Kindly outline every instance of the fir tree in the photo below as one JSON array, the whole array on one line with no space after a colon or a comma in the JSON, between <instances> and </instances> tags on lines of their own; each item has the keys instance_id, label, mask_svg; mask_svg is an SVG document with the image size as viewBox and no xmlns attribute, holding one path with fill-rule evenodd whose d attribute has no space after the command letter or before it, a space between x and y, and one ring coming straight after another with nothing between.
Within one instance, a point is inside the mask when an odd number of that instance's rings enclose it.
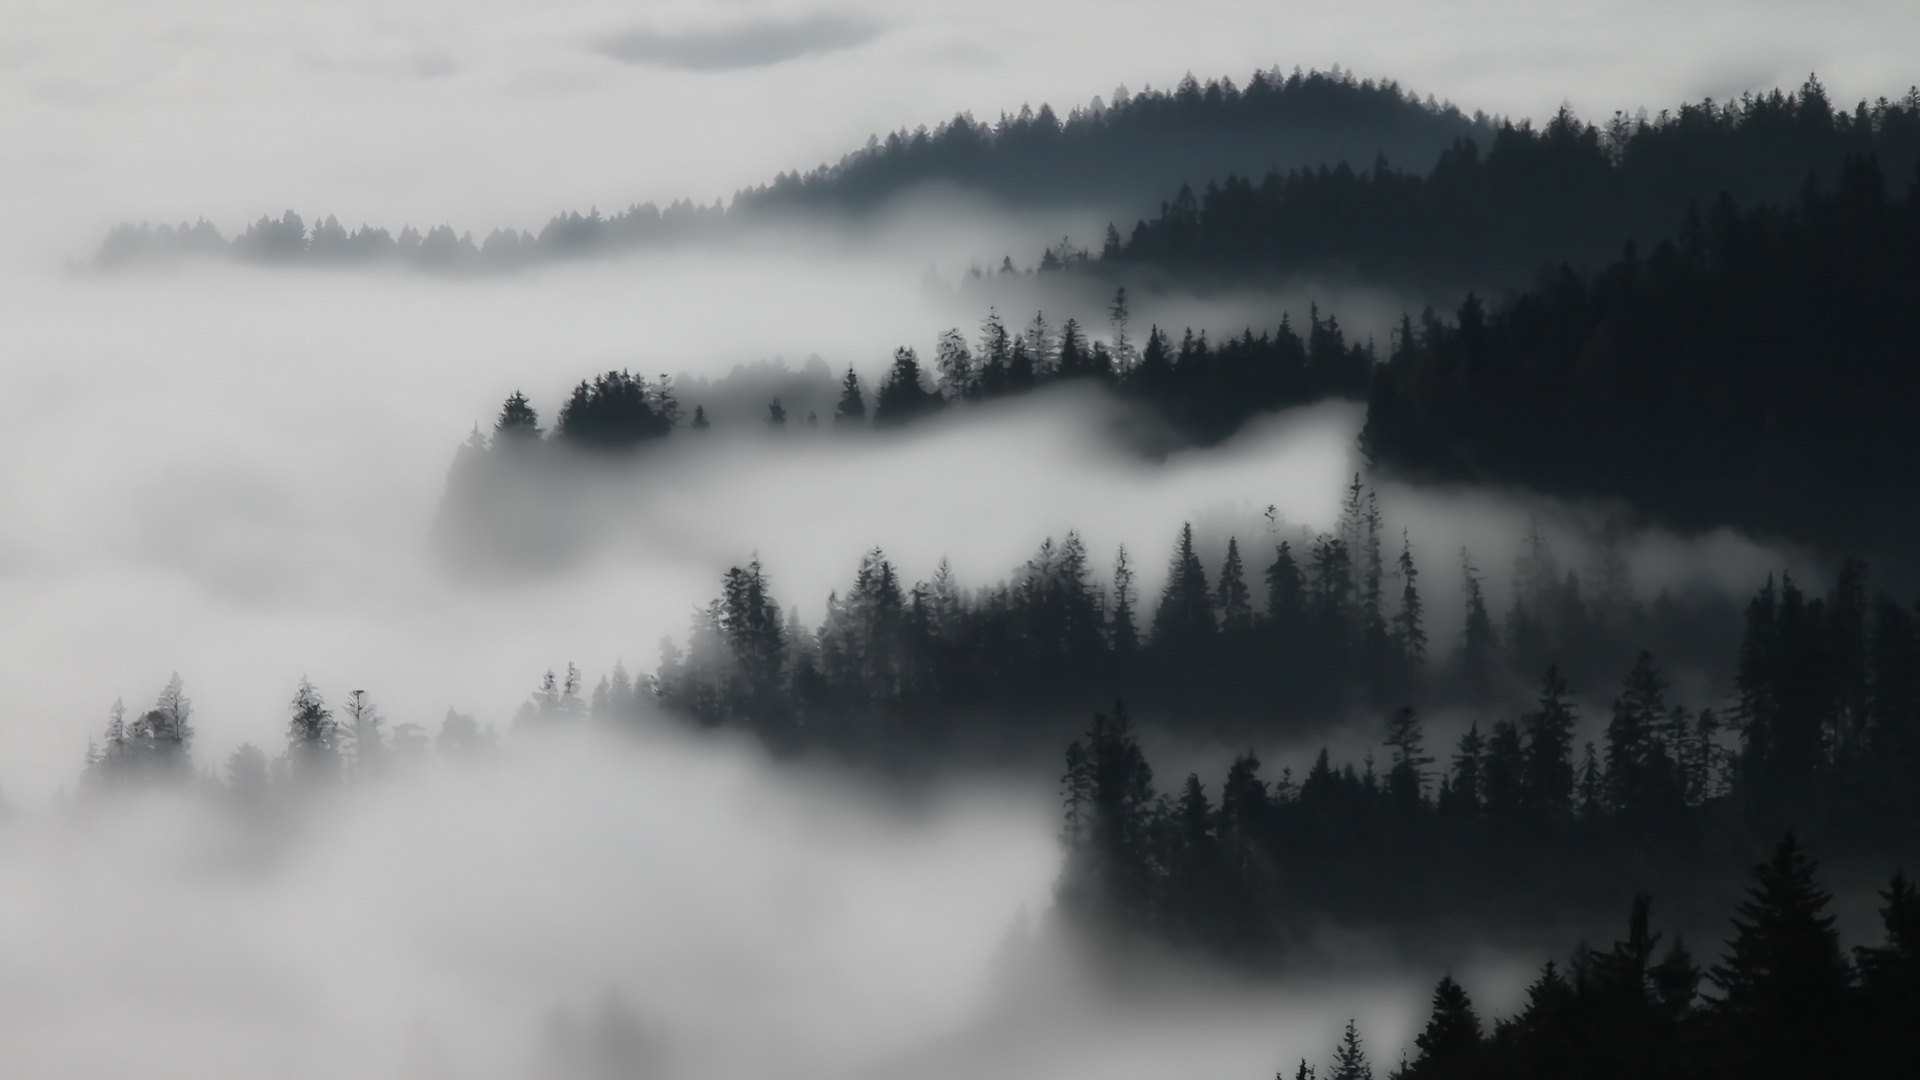
<instances>
[{"instance_id":1,"label":"fir tree","mask_svg":"<svg viewBox=\"0 0 1920 1080\"><path fill-rule=\"evenodd\" d=\"M1336 1047L1333 1060L1326 1075L1327 1080L1372 1080L1372 1070L1365 1054L1355 1021L1350 1019L1344 1030L1340 1043Z\"/></svg>"},{"instance_id":2,"label":"fir tree","mask_svg":"<svg viewBox=\"0 0 1920 1080\"><path fill-rule=\"evenodd\" d=\"M1774 1076L1823 1076L1841 1047L1836 1040L1853 973L1842 956L1833 917L1825 913L1830 897L1815 884L1815 865L1789 832L1766 862L1756 867L1747 900L1741 904L1725 959L1709 973L1721 996L1714 1004L1723 1028L1734 1041L1732 1056Z\"/></svg>"},{"instance_id":3,"label":"fir tree","mask_svg":"<svg viewBox=\"0 0 1920 1080\"><path fill-rule=\"evenodd\" d=\"M1242 562L1235 538L1230 537L1218 584L1216 603L1220 616L1220 627L1223 633L1234 635L1245 635L1252 630L1252 610Z\"/></svg>"},{"instance_id":4,"label":"fir tree","mask_svg":"<svg viewBox=\"0 0 1920 1080\"><path fill-rule=\"evenodd\" d=\"M290 704L290 719L288 729L288 757L293 777L302 783L328 783L339 778L340 766L338 749L339 731L334 716L313 684L303 677Z\"/></svg>"},{"instance_id":5,"label":"fir tree","mask_svg":"<svg viewBox=\"0 0 1920 1080\"><path fill-rule=\"evenodd\" d=\"M1573 744L1577 719L1567 698L1569 689L1557 666L1549 666L1543 679L1538 706L1524 716L1526 743L1525 783L1527 804L1543 824L1551 825L1565 819L1571 814L1575 783Z\"/></svg>"},{"instance_id":6,"label":"fir tree","mask_svg":"<svg viewBox=\"0 0 1920 1080\"><path fill-rule=\"evenodd\" d=\"M1480 1022L1464 989L1448 975L1442 978L1433 992L1430 1016L1423 1032L1414 1038L1419 1055L1403 1074L1411 1080L1448 1077L1468 1077L1481 1044L1482 1032Z\"/></svg>"},{"instance_id":7,"label":"fir tree","mask_svg":"<svg viewBox=\"0 0 1920 1080\"><path fill-rule=\"evenodd\" d=\"M836 407L834 419L835 426L856 426L865 424L866 414L866 407L857 372L850 365L841 383L841 394Z\"/></svg>"},{"instance_id":8,"label":"fir tree","mask_svg":"<svg viewBox=\"0 0 1920 1080\"><path fill-rule=\"evenodd\" d=\"M1113 578L1113 603L1109 626L1109 638L1114 656L1123 659L1131 657L1138 649L1138 632L1134 612L1136 599L1134 575L1125 546L1121 544L1117 553Z\"/></svg>"},{"instance_id":9,"label":"fir tree","mask_svg":"<svg viewBox=\"0 0 1920 1080\"><path fill-rule=\"evenodd\" d=\"M1191 524L1184 524L1170 563L1169 576L1153 618L1153 639L1157 646L1179 651L1204 649L1215 633L1212 599L1200 561L1195 550Z\"/></svg>"},{"instance_id":10,"label":"fir tree","mask_svg":"<svg viewBox=\"0 0 1920 1080\"><path fill-rule=\"evenodd\" d=\"M1455 659L1456 667L1470 690L1483 697L1491 691L1492 666L1499 647L1498 638L1488 611L1479 574L1465 548L1461 550L1462 589L1466 602L1463 628Z\"/></svg>"},{"instance_id":11,"label":"fir tree","mask_svg":"<svg viewBox=\"0 0 1920 1080\"><path fill-rule=\"evenodd\" d=\"M1403 662L1409 670L1417 672L1426 662L1427 638L1423 626L1423 607L1416 585L1418 574L1411 551L1410 538L1403 529L1403 546L1397 562L1397 572L1402 581L1401 602L1393 621L1392 632Z\"/></svg>"}]
</instances>

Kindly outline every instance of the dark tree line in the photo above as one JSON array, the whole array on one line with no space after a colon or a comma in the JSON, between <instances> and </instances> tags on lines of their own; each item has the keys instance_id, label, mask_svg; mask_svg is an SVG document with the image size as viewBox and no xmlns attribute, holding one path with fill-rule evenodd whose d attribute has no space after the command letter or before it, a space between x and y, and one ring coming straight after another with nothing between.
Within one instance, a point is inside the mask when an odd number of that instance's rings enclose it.
<instances>
[{"instance_id":1,"label":"dark tree line","mask_svg":"<svg viewBox=\"0 0 1920 1080\"><path fill-rule=\"evenodd\" d=\"M1265 778L1254 752L1238 756L1211 795L1196 774L1172 792L1161 792L1123 709L1101 715L1066 751L1064 814L1068 861L1061 901L1116 926L1225 956L1268 962L1323 919L1383 924L1469 918L1486 925L1537 926L1622 899L1624 888L1659 886L1691 918L1766 836L1793 829L1854 862L1920 856L1920 607L1866 596L1863 567L1849 562L1827 597L1809 597L1790 580L1767 583L1749 604L1731 695L1720 708L1691 708L1676 699L1660 667L1643 651L1619 684L1599 739L1585 741L1573 693L1558 667L1548 667L1533 703L1516 717L1474 721L1449 749L1428 746L1420 714L1406 705L1390 712L1379 760L1337 765L1323 749L1306 774Z\"/></svg>"},{"instance_id":2,"label":"dark tree line","mask_svg":"<svg viewBox=\"0 0 1920 1080\"><path fill-rule=\"evenodd\" d=\"M250 802L277 793L375 782L426 757L430 749L449 761L471 760L494 752L500 733L471 716L450 708L431 738L423 724L389 720L366 690L352 690L336 708L309 679L301 679L288 703L282 751L272 756L251 741L232 751L218 771L197 771L193 761L192 706L176 673L151 708L130 721L120 701L111 708L103 738L90 741L80 785L83 792L105 792L137 785L208 787ZM547 671L515 712L509 730L515 734L588 725L611 732L630 730L641 722L649 695L619 664L589 692L577 667L569 663L563 672Z\"/></svg>"},{"instance_id":3,"label":"dark tree line","mask_svg":"<svg viewBox=\"0 0 1920 1080\"><path fill-rule=\"evenodd\" d=\"M1434 989L1429 1017L1391 1077L1401 1080L1746 1080L1757 1076L1789 1080L1872 1080L1920 1075L1920 891L1899 871L1880 894L1880 942L1844 950L1814 862L1790 832L1752 872L1719 961L1703 968L1681 936L1653 932L1650 897L1640 893L1631 902L1625 937L1603 950L1579 945L1563 965L1549 960L1528 988L1519 1013L1485 1025L1465 990L1448 975ZM1301 1062L1292 1074L1298 1080L1360 1080L1373 1074L1357 1025L1349 1021L1325 1070Z\"/></svg>"},{"instance_id":4,"label":"dark tree line","mask_svg":"<svg viewBox=\"0 0 1920 1080\"><path fill-rule=\"evenodd\" d=\"M1739 210L1726 198L1688 217L1678 239L1623 258L1589 277L1564 269L1492 310L1470 296L1452 322L1404 320L1383 370L1377 370L1361 445L1374 461L1417 476L1517 483L1555 494L1621 498L1643 513L1686 529L1733 527L1869 554L1891 565L1911 567L1920 515L1920 425L1920 338L1913 333L1912 313L1920 308L1920 175L1910 171L1907 190L1891 196L1878 163L1855 158L1831 186L1810 182L1788 207Z\"/></svg>"},{"instance_id":5,"label":"dark tree line","mask_svg":"<svg viewBox=\"0 0 1920 1080\"><path fill-rule=\"evenodd\" d=\"M1124 238L1111 230L1097 265L1104 270L1145 264L1188 276L1321 275L1453 292L1468 289L1499 291L1526 283L1544 266L1596 267L1613 258L1629 240L1648 246L1673 234L1691 204L1709 204L1724 194L1743 205L1791 203L1811 174L1833 184L1851 157L1877 156L1895 175L1908 176L1920 160L1920 93L1836 111L1817 81L1811 80L1796 93L1752 94L1724 104L1705 101L1651 117L1617 114L1603 126L1585 123L1564 108L1543 126L1504 123L1494 132L1458 139L1430 168L1396 169L1385 158L1333 160L1263 176L1214 174L1198 194L1188 186ZM1069 246L1043 260L1042 267L1078 261Z\"/></svg>"},{"instance_id":6,"label":"dark tree line","mask_svg":"<svg viewBox=\"0 0 1920 1080\"><path fill-rule=\"evenodd\" d=\"M1013 205L1078 205L1138 212L1177 187L1230 173L1387 157L1427 165L1455 139L1492 135L1491 121L1407 92L1392 81L1359 80L1346 71L1283 73L1276 69L1254 72L1243 89L1227 78L1202 84L1189 75L1170 91L1116 92L1113 101L1072 109L1063 120L1046 104L986 123L964 113L935 128L893 132L835 163L806 173L782 173L772 184L738 193L736 209L865 211L914 186L937 181L985 192Z\"/></svg>"},{"instance_id":7,"label":"dark tree line","mask_svg":"<svg viewBox=\"0 0 1920 1080\"><path fill-rule=\"evenodd\" d=\"M1335 530L1322 535L1273 533L1252 549L1232 537L1213 571L1202 564L1190 526L1181 530L1158 598L1140 595L1134 562L1123 548L1109 568L1097 565L1078 535L1047 541L1006 582L983 588L964 588L944 562L929 581L909 582L880 550L865 554L849 587L830 596L821 623L809 625L775 599L773 584L758 561L728 571L721 595L696 615L683 646L667 641L653 688L663 705L706 724L738 725L758 732L777 748L824 747L861 759L888 761L938 756L942 748L983 747L1030 755L1060 733L1060 719L1123 695L1154 718L1191 735L1294 736L1325 719L1411 702L1484 706L1514 698L1550 652L1582 687L1602 686L1647 643L1694 670L1723 668L1739 636L1738 611L1709 602L1637 601L1617 579L1586 590L1575 572L1562 576L1545 539L1531 532L1503 623L1489 610L1479 571L1466 559L1458 580L1467 602L1458 632L1429 629L1413 539L1389 532L1371 491L1356 477Z\"/></svg>"},{"instance_id":8,"label":"dark tree line","mask_svg":"<svg viewBox=\"0 0 1920 1080\"><path fill-rule=\"evenodd\" d=\"M147 259L199 255L228 256L255 263L349 266L389 261L440 272L510 269L531 263L716 237L767 219L808 211L865 212L916 185L937 182L959 185L1017 204L1078 205L1141 213L1179 185L1227 174L1341 161L1370 161L1379 155L1426 164L1457 138L1491 135L1491 122L1407 93L1390 81L1358 80L1343 71L1283 74L1275 70L1254 73L1244 90L1228 79L1201 85L1189 76L1170 92L1116 93L1114 102L1073 109L1063 121L1046 105L985 124L963 114L935 129L893 133L827 167L781 174L772 184L737 192L731 204L641 203L610 215L572 211L556 214L538 233L501 227L479 241L444 224L421 232L408 225L397 233L367 225L350 230L330 215L309 227L300 215L264 216L229 241L210 223L117 226L109 233L94 262L107 267Z\"/></svg>"}]
</instances>

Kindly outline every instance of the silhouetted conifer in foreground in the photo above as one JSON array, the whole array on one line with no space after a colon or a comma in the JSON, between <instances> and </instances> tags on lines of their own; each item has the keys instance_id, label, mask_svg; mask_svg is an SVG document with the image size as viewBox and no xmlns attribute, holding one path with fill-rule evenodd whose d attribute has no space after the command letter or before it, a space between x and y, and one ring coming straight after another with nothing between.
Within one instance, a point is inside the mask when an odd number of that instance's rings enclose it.
<instances>
[{"instance_id":1,"label":"silhouetted conifer in foreground","mask_svg":"<svg viewBox=\"0 0 1920 1080\"><path fill-rule=\"evenodd\" d=\"M1866 959L1902 948L1895 924L1910 914L1912 899L1899 876L1883 897L1887 944L1855 950L1863 958L1857 986L1821 911L1826 899L1813 880L1814 866L1789 836L1755 872L1750 898L1734 921L1735 935L1727 960L1714 970L1742 988L1717 998L1699 993L1700 973L1679 941L1660 951L1661 935L1651 930L1649 897L1634 897L1625 938L1600 951L1579 946L1564 969L1550 960L1527 991L1524 1007L1484 1034L1467 993L1448 975L1434 990L1429 1019L1414 1040L1416 1055L1394 1074L1410 1080L1476 1080L1488 1077L1584 1080L1748 1080L1754 1078L1866 1080L1909 1075L1919 1063L1911 1013L1897 1011L1903 1000L1872 979ZM1359 1033L1350 1021L1337 1042L1331 1075L1366 1075ZM1298 1075L1312 1075L1303 1061Z\"/></svg>"}]
</instances>

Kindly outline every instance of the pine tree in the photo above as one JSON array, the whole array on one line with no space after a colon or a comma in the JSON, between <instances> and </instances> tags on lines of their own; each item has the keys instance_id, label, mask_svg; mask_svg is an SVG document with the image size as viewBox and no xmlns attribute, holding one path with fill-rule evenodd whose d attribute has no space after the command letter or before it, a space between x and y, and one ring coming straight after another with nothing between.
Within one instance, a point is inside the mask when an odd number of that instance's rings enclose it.
<instances>
[{"instance_id":1,"label":"pine tree","mask_svg":"<svg viewBox=\"0 0 1920 1080\"><path fill-rule=\"evenodd\" d=\"M269 784L269 770L266 755L251 743L244 743L229 755L225 767L227 786L232 795L243 802L252 803L264 798Z\"/></svg>"},{"instance_id":2,"label":"pine tree","mask_svg":"<svg viewBox=\"0 0 1920 1080\"><path fill-rule=\"evenodd\" d=\"M290 704L290 718L288 730L288 757L293 777L301 783L329 783L339 778L340 771L338 748L339 730L332 711L327 708L319 692L310 681L303 677Z\"/></svg>"},{"instance_id":3,"label":"pine tree","mask_svg":"<svg viewBox=\"0 0 1920 1080\"><path fill-rule=\"evenodd\" d=\"M1230 537L1220 576L1216 601L1220 616L1220 627L1223 633L1240 637L1250 633L1252 628L1252 610L1242 562L1237 546L1237 539Z\"/></svg>"},{"instance_id":4,"label":"pine tree","mask_svg":"<svg viewBox=\"0 0 1920 1080\"><path fill-rule=\"evenodd\" d=\"M1336 1047L1333 1060L1326 1075L1327 1080L1372 1080L1372 1070L1365 1054L1355 1021L1350 1019L1344 1030L1340 1043Z\"/></svg>"},{"instance_id":5,"label":"pine tree","mask_svg":"<svg viewBox=\"0 0 1920 1080\"><path fill-rule=\"evenodd\" d=\"M1475 1062L1482 1038L1481 1024L1464 989L1449 976L1442 977L1433 994L1430 1016L1423 1032L1414 1038L1419 1055L1403 1074L1411 1080L1468 1076Z\"/></svg>"},{"instance_id":6,"label":"pine tree","mask_svg":"<svg viewBox=\"0 0 1920 1080\"><path fill-rule=\"evenodd\" d=\"M378 776L384 767L387 737L383 729L385 721L365 690L353 690L343 707L348 719L341 734L346 753L350 778L358 782L364 782Z\"/></svg>"},{"instance_id":7,"label":"pine tree","mask_svg":"<svg viewBox=\"0 0 1920 1080\"><path fill-rule=\"evenodd\" d=\"M850 366L842 380L841 387L841 394L836 407L834 422L837 426L857 426L865 423L866 415L866 408L857 372Z\"/></svg>"},{"instance_id":8,"label":"pine tree","mask_svg":"<svg viewBox=\"0 0 1920 1080\"><path fill-rule=\"evenodd\" d=\"M1057 356L1052 330L1042 311L1037 310L1033 320L1028 325L1024 337L1036 378L1043 380L1054 374Z\"/></svg>"},{"instance_id":9,"label":"pine tree","mask_svg":"<svg viewBox=\"0 0 1920 1080\"><path fill-rule=\"evenodd\" d=\"M1567 698L1569 689L1557 666L1549 666L1543 680L1538 706L1524 717L1526 748L1526 803L1542 824L1551 825L1564 820L1571 815L1575 783L1573 748L1577 719Z\"/></svg>"},{"instance_id":10,"label":"pine tree","mask_svg":"<svg viewBox=\"0 0 1920 1080\"><path fill-rule=\"evenodd\" d=\"M691 430L708 430L711 425L703 406L697 404L690 424Z\"/></svg>"},{"instance_id":11,"label":"pine tree","mask_svg":"<svg viewBox=\"0 0 1920 1080\"><path fill-rule=\"evenodd\" d=\"M1284 636L1289 637L1298 629L1305 616L1305 603L1306 589L1305 579L1291 551L1290 543L1283 541L1276 548L1274 561L1265 572L1267 587L1267 617L1270 625Z\"/></svg>"},{"instance_id":12,"label":"pine tree","mask_svg":"<svg viewBox=\"0 0 1920 1080\"><path fill-rule=\"evenodd\" d=\"M1055 372L1059 377L1068 378L1092 373L1087 342L1076 319L1069 318L1062 327L1058 348Z\"/></svg>"},{"instance_id":13,"label":"pine tree","mask_svg":"<svg viewBox=\"0 0 1920 1080\"><path fill-rule=\"evenodd\" d=\"M538 424L538 416L523 393L516 390L505 401L494 426L495 446L516 440L538 439L541 434Z\"/></svg>"},{"instance_id":14,"label":"pine tree","mask_svg":"<svg viewBox=\"0 0 1920 1080\"><path fill-rule=\"evenodd\" d=\"M1590 740L1585 745L1578 773L1578 816L1584 823L1598 821L1606 812L1606 804L1604 775L1595 745Z\"/></svg>"},{"instance_id":15,"label":"pine tree","mask_svg":"<svg viewBox=\"0 0 1920 1080\"><path fill-rule=\"evenodd\" d=\"M1483 788L1482 768L1484 759L1485 746L1476 721L1470 724L1468 731L1460 737L1452 763L1452 771L1448 792L1450 805L1444 803L1442 809L1464 818L1478 817L1482 806Z\"/></svg>"},{"instance_id":16,"label":"pine tree","mask_svg":"<svg viewBox=\"0 0 1920 1080\"><path fill-rule=\"evenodd\" d=\"M977 396L977 375L972 354L962 332L956 327L942 332L938 338L936 348L936 370L941 391L948 402L957 402Z\"/></svg>"},{"instance_id":17,"label":"pine tree","mask_svg":"<svg viewBox=\"0 0 1920 1080\"><path fill-rule=\"evenodd\" d=\"M1130 316L1130 307L1125 288L1119 287L1108 309L1111 340L1110 352L1116 373L1124 374L1132 370L1139 360L1128 332L1128 324Z\"/></svg>"},{"instance_id":18,"label":"pine tree","mask_svg":"<svg viewBox=\"0 0 1920 1080\"><path fill-rule=\"evenodd\" d=\"M768 408L767 422L769 426L776 428L783 428L786 424L788 416L780 398L776 396L770 400Z\"/></svg>"},{"instance_id":19,"label":"pine tree","mask_svg":"<svg viewBox=\"0 0 1920 1080\"><path fill-rule=\"evenodd\" d=\"M1737 1061L1760 1067L1768 1076L1825 1076L1839 1050L1839 1028L1846 1008L1852 973L1842 955L1833 917L1825 913L1830 897L1815 884L1815 865L1789 832L1766 862L1756 867L1747 900L1740 906L1726 958L1709 973L1721 996L1713 1005Z\"/></svg>"},{"instance_id":20,"label":"pine tree","mask_svg":"<svg viewBox=\"0 0 1920 1080\"><path fill-rule=\"evenodd\" d=\"M1403 582L1400 607L1393 620L1392 632L1403 662L1409 671L1416 672L1426 664L1427 637L1423 627L1423 606L1417 590L1418 571L1413 560L1408 533L1403 529L1403 547L1398 560L1398 575Z\"/></svg>"},{"instance_id":21,"label":"pine tree","mask_svg":"<svg viewBox=\"0 0 1920 1080\"><path fill-rule=\"evenodd\" d=\"M911 347L902 347L896 351L893 364L876 397L874 419L875 426L896 425L936 410L943 404L938 394L927 390L921 384L921 371L917 356Z\"/></svg>"},{"instance_id":22,"label":"pine tree","mask_svg":"<svg viewBox=\"0 0 1920 1080\"><path fill-rule=\"evenodd\" d=\"M1525 761L1522 740L1517 728L1511 721L1501 720L1494 723L1488 741L1482 776L1483 801L1486 815L1494 821L1512 823L1522 819L1526 808L1524 783Z\"/></svg>"},{"instance_id":23,"label":"pine tree","mask_svg":"<svg viewBox=\"0 0 1920 1080\"><path fill-rule=\"evenodd\" d=\"M1464 622L1459 646L1455 658L1455 665L1470 690L1483 698L1490 692L1493 663L1500 644L1486 605L1479 573L1465 548L1461 552L1462 588L1466 603Z\"/></svg>"},{"instance_id":24,"label":"pine tree","mask_svg":"<svg viewBox=\"0 0 1920 1080\"><path fill-rule=\"evenodd\" d=\"M1138 648L1138 632L1134 612L1136 600L1134 575L1125 546L1121 545L1117 553L1114 572L1113 601L1109 627L1109 638L1114 655L1123 661L1135 654Z\"/></svg>"},{"instance_id":25,"label":"pine tree","mask_svg":"<svg viewBox=\"0 0 1920 1080\"><path fill-rule=\"evenodd\" d=\"M999 397L1008 391L1012 356L1011 336L995 310L991 308L982 322L976 385L978 396L984 398Z\"/></svg>"},{"instance_id":26,"label":"pine tree","mask_svg":"<svg viewBox=\"0 0 1920 1080\"><path fill-rule=\"evenodd\" d=\"M1423 747L1423 726L1415 710L1404 705L1391 717L1383 744L1392 749L1392 762L1388 776L1388 793L1395 805L1406 811L1417 810L1424 802L1425 768L1435 760L1425 755Z\"/></svg>"},{"instance_id":27,"label":"pine tree","mask_svg":"<svg viewBox=\"0 0 1920 1080\"><path fill-rule=\"evenodd\" d=\"M1211 597L1202 566L1195 550L1191 524L1184 524L1170 563L1169 576L1153 618L1153 640L1156 647L1197 653L1205 648L1214 636L1215 628Z\"/></svg>"}]
</instances>

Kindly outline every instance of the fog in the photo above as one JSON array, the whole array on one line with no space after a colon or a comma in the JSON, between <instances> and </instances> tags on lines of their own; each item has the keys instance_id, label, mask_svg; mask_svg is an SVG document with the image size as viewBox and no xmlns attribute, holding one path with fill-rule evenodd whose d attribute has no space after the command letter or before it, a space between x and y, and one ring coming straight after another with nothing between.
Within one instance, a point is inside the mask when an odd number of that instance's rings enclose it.
<instances>
[{"instance_id":1,"label":"fog","mask_svg":"<svg viewBox=\"0 0 1920 1080\"><path fill-rule=\"evenodd\" d=\"M1492 113L1543 118L1565 100L1589 116L1798 82L1817 70L1841 101L1897 93L1912 80L1906 56L1920 13L1890 0L1823 5L1815 20L1797 3L1533 4L1491 0L1434 5L1378 0L1336 8L1298 4L1104 4L1096 14L1065 5L702 3L583 0L561 4L215 3L160 5L107 2L13 4L0 50L0 123L9 135L0 168L10 246L41 264L85 256L115 222L209 217L225 230L288 207L394 227L452 222L457 231L539 227L555 210L690 198L706 204L781 171L835 160L874 133L935 123L964 109L986 119L1028 103L1082 104L1117 87L1172 86L1185 73L1243 79L1256 68L1341 66Z\"/></svg>"},{"instance_id":2,"label":"fog","mask_svg":"<svg viewBox=\"0 0 1920 1080\"><path fill-rule=\"evenodd\" d=\"M1840 100L1897 89L1920 18L1908 4L1846 4L1811 25L1792 5L1252 5L616 4L14 4L0 19L0 579L0 951L0 1070L12 1075L520 1077L540 1068L541 1028L557 1005L587 1017L617 990L676 1076L883 1076L1254 1075L1325 1055L1345 1018L1358 1015L1383 1066L1410 1037L1432 975L1348 941L1328 950L1364 962L1275 986L1171 966L1169 994L1117 1001L1049 943L1002 948L1023 910L1044 927L1058 865L1058 792L1035 777L964 776L909 796L822 761L774 764L750 742L688 736L667 721L623 744L507 737L498 755L464 769L442 762L269 822L241 823L197 795L75 801L75 779L116 698L139 710L177 670L195 704L196 765L210 771L243 741L279 752L294 685L308 676L333 700L365 688L391 719L433 729L451 706L506 735L513 712L547 668L646 671L731 564L758 554L782 599L811 620L876 544L916 579L946 557L969 585L999 581L1045 539L1078 529L1104 578L1125 543L1151 596L1180 523L1194 522L1210 573L1224 546L1330 528L1352 471L1359 409L1333 404L1262 420L1223 445L1144 457L1124 437L1141 419L1102 394L1061 390L953 413L902 434L843 439L717 428L699 448L679 436L591 489L626 501L581 503L571 557L501 575L455 573L429 543L454 450L521 388L549 422L572 384L609 367L716 379L758 360L878 374L895 348L976 323L989 303L1104 326L1103 297L966 277L1008 254L1025 266L1063 232L1087 242L1099 221L1003 214L946 191L897 208L863 236L793 232L734 250L660 252L474 280L199 266L101 277L72 271L114 222L209 217L226 230L285 207L372 224L539 227L555 210L687 197L705 202L860 146L872 132L1177 80L1336 63L1477 109L1541 117L1566 100L1592 114L1822 76ZM1420 542L1438 651L1458 624L1454 552L1472 548L1494 591L1532 521L1576 569L1610 511L1503 492L1429 489L1381 480L1387 522ZM1400 298L1296 284L1278 293L1136 297L1135 322L1228 332L1322 305L1358 336L1383 335ZM1808 561L1763 539L1634 532L1626 547L1636 590L1747 592L1767 570ZM1530 957L1463 955L1458 970L1490 1012L1510 1007ZM1218 748L1169 747L1164 779Z\"/></svg>"}]
</instances>

